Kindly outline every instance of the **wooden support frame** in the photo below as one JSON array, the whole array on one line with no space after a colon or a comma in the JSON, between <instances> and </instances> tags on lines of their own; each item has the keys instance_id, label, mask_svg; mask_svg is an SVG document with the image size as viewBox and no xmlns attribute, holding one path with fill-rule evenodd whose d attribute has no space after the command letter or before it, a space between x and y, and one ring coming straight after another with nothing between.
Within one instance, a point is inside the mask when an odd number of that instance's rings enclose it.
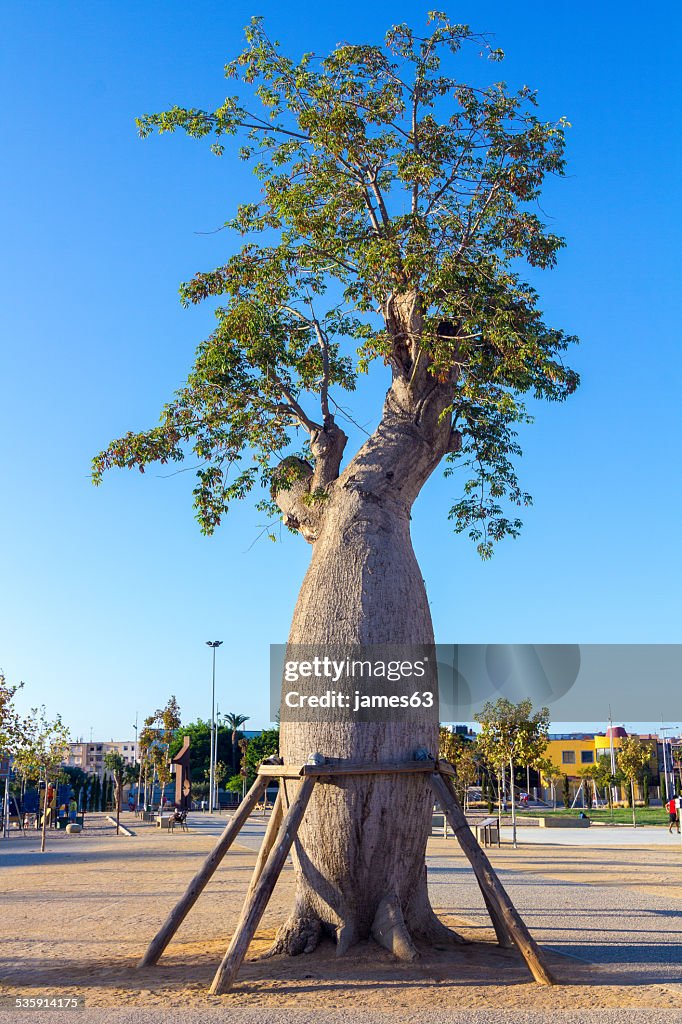
<instances>
[{"instance_id":1,"label":"wooden support frame","mask_svg":"<svg viewBox=\"0 0 682 1024\"><path fill-rule=\"evenodd\" d=\"M393 762L370 764L355 763L319 765L280 765L262 764L259 769L259 775L267 777L286 778L299 778L307 776L313 776L321 778L339 776L376 774L431 773L436 769L443 774L454 775L454 769L447 762L430 760L406 762Z\"/></svg>"},{"instance_id":2,"label":"wooden support frame","mask_svg":"<svg viewBox=\"0 0 682 1024\"><path fill-rule=\"evenodd\" d=\"M469 827L452 783L454 769L446 762L425 760L379 764L261 765L257 779L231 819L213 850L150 944L139 966L146 967L156 963L203 890L265 790L269 778L279 778L280 787L259 853L241 914L227 951L214 977L210 990L211 994L223 994L232 986L285 863L294 841L315 785L330 784L337 776L385 774L428 773L432 790L473 869L500 946L517 946L537 983L552 985L554 979L539 949ZM285 788L287 779L292 785L298 782L293 800L289 801Z\"/></svg>"},{"instance_id":3,"label":"wooden support frame","mask_svg":"<svg viewBox=\"0 0 682 1024\"><path fill-rule=\"evenodd\" d=\"M297 832L316 782L315 776L302 779L297 793L280 828L262 873L248 895L229 947L215 975L209 993L218 995L228 991L235 979L257 927L261 919Z\"/></svg>"},{"instance_id":4,"label":"wooden support frame","mask_svg":"<svg viewBox=\"0 0 682 1024\"><path fill-rule=\"evenodd\" d=\"M435 795L448 819L458 840L474 871L489 911L494 928L501 943L516 945L521 953L536 981L548 985L554 984L554 978L542 959L542 954L497 876L490 862L473 835L462 810L451 782L438 773L434 773L431 778L431 784Z\"/></svg>"},{"instance_id":5,"label":"wooden support frame","mask_svg":"<svg viewBox=\"0 0 682 1024\"><path fill-rule=\"evenodd\" d=\"M266 788L267 782L265 777L259 776L239 806L234 816L228 823L214 848L152 941L140 962L139 967L146 967L156 964L175 933L189 912L238 835L245 822Z\"/></svg>"},{"instance_id":6,"label":"wooden support frame","mask_svg":"<svg viewBox=\"0 0 682 1024\"><path fill-rule=\"evenodd\" d=\"M264 837L259 851L253 876L251 880L246 899L248 900L261 875L277 836L282 822L283 812L283 800L282 785L280 785Z\"/></svg>"}]
</instances>

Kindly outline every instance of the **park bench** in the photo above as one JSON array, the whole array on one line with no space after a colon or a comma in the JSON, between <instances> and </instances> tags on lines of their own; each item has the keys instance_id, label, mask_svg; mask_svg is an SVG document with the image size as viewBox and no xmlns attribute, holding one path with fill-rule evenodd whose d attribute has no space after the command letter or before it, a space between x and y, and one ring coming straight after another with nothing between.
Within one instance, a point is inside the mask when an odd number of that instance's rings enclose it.
<instances>
[{"instance_id":1,"label":"park bench","mask_svg":"<svg viewBox=\"0 0 682 1024\"><path fill-rule=\"evenodd\" d=\"M497 817L489 817L475 824L477 841L481 846L486 847L493 845L500 845L499 823Z\"/></svg>"},{"instance_id":2,"label":"park bench","mask_svg":"<svg viewBox=\"0 0 682 1024\"><path fill-rule=\"evenodd\" d=\"M171 820L172 816L168 815L158 815L156 819L156 827L161 829L171 831Z\"/></svg>"},{"instance_id":3,"label":"park bench","mask_svg":"<svg viewBox=\"0 0 682 1024\"><path fill-rule=\"evenodd\" d=\"M180 826L183 831L188 831L187 820L187 810L183 810L180 814L174 814L170 816L169 823L169 831L173 832L176 826Z\"/></svg>"}]
</instances>

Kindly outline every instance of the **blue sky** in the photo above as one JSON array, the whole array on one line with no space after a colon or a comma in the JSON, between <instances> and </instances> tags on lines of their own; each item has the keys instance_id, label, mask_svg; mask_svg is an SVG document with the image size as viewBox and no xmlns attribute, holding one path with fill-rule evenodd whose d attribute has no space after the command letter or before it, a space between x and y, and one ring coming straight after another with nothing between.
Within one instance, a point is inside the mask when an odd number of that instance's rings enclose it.
<instances>
[{"instance_id":1,"label":"blue sky","mask_svg":"<svg viewBox=\"0 0 682 1024\"><path fill-rule=\"evenodd\" d=\"M90 457L114 436L155 423L159 409L188 371L196 344L213 326L210 309L182 310L176 294L179 282L226 259L235 243L225 232L213 233L252 186L242 166L182 137L138 141L133 117L178 103L208 107L230 91L221 66L242 47L241 28L255 12L265 15L270 32L294 53L327 50L341 40L376 41L397 20L422 25L426 8L402 2L317 7L302 3L70 3L39 2L5 8L1 76L3 159L0 163L3 301L0 310L0 581L0 665L12 681L26 680L22 706L40 703L61 712L76 736L131 737L134 722L176 693L187 720L210 711L210 652L203 641L222 638L218 661L219 707L251 715L251 726L267 725L268 643L283 641L310 549L289 535L280 546L256 540L260 517L244 505L212 539L200 536L191 509L192 473L114 474L96 491L89 482ZM679 12L669 3L643 12L636 4L523 4L465 2L449 9L452 16L494 36L509 58L490 73L539 88L542 114L569 117L569 178L550 185L542 206L554 229L569 239L556 271L537 279L547 319L583 339L573 359L585 383L568 405L543 409L524 438L523 482L536 498L520 540L503 544L491 563L481 564L468 540L454 535L446 515L455 495L453 482L434 477L414 508L414 543L430 593L437 638L444 642L680 642L680 354L678 58ZM641 719L682 719L682 709L649 708L643 686ZM585 718L600 720L607 714L597 700Z\"/></svg>"}]
</instances>

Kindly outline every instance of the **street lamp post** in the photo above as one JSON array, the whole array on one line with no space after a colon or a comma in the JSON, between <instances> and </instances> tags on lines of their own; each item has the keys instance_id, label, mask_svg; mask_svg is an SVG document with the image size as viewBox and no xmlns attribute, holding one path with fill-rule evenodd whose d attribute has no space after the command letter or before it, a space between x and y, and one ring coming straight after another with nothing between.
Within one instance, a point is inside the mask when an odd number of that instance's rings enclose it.
<instances>
[{"instance_id":1,"label":"street lamp post","mask_svg":"<svg viewBox=\"0 0 682 1024\"><path fill-rule=\"evenodd\" d=\"M215 718L215 679L216 649L222 645L222 641L207 641L206 644L212 648L212 698L211 721L210 746L209 787L209 813L213 813L214 807L215 777L215 755L216 751Z\"/></svg>"},{"instance_id":2,"label":"street lamp post","mask_svg":"<svg viewBox=\"0 0 682 1024\"><path fill-rule=\"evenodd\" d=\"M133 766L136 766L138 762L138 716L139 712L136 711L136 719L133 727L135 734L135 743L133 761ZM138 778L137 789L135 800L135 806L136 810L139 809L142 768L141 761L140 759ZM132 784L130 792L132 795Z\"/></svg>"},{"instance_id":3,"label":"street lamp post","mask_svg":"<svg viewBox=\"0 0 682 1024\"><path fill-rule=\"evenodd\" d=\"M671 730L667 728L661 727L662 741L663 769L665 788L665 793L666 803L670 798L670 792L666 751L667 745L667 738L666 733Z\"/></svg>"}]
</instances>

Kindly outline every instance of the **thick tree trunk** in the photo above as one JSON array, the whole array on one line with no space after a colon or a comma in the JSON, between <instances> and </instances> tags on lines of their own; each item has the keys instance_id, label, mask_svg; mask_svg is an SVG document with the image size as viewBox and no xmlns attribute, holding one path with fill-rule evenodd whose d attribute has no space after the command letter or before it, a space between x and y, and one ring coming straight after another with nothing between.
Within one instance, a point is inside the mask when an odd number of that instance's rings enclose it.
<instances>
[{"instance_id":1,"label":"thick tree trunk","mask_svg":"<svg viewBox=\"0 0 682 1024\"><path fill-rule=\"evenodd\" d=\"M410 509L420 489L451 443L449 417L440 417L447 398L436 383L417 406L400 381L389 390L382 423L321 501L321 511L302 504L297 511L291 489L277 500L315 547L296 607L288 642L316 647L322 655L327 645L431 645L435 641L426 590L410 539ZM322 932L334 935L340 952L371 933L402 958L417 955L410 937L452 937L431 912L426 889L425 849L431 822L432 797L426 775L348 777L315 788L293 851L298 889L294 913L280 932L273 950L294 953L313 950ZM437 716L416 709L406 721L352 722L330 719L320 722L281 722L281 752L286 763L301 763L317 752L334 761L379 762L411 760L419 747L437 755L438 737ZM297 783L288 782L286 797L291 803Z\"/></svg>"}]
</instances>

